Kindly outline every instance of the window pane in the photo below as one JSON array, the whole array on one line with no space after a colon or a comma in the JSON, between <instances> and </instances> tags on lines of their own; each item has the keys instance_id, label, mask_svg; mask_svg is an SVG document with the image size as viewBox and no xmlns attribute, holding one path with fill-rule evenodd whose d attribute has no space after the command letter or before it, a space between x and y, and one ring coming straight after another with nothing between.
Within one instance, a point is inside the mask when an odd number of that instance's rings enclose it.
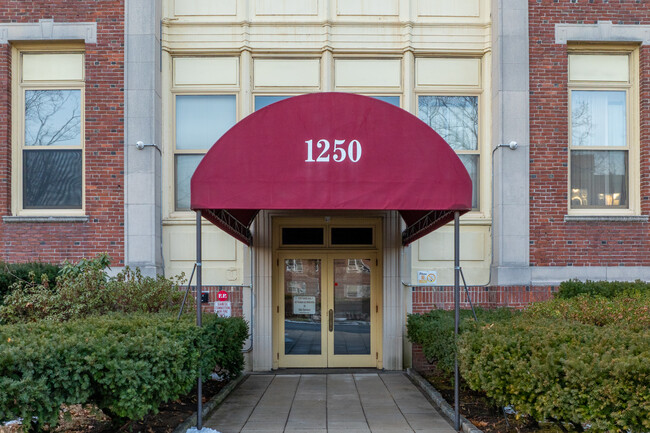
<instances>
[{"instance_id":1,"label":"window pane","mask_svg":"<svg viewBox=\"0 0 650 433\"><path fill-rule=\"evenodd\" d=\"M394 105L398 107L400 107L400 97L398 96L371 96L374 98L388 103Z\"/></svg>"},{"instance_id":2,"label":"window pane","mask_svg":"<svg viewBox=\"0 0 650 433\"><path fill-rule=\"evenodd\" d=\"M321 341L322 336L321 331L321 264L319 259L286 259L284 279L285 283L284 295L285 309L284 328L285 355L318 355L322 354Z\"/></svg>"},{"instance_id":3,"label":"window pane","mask_svg":"<svg viewBox=\"0 0 650 433\"><path fill-rule=\"evenodd\" d=\"M624 91L571 91L571 103L572 117L571 121L572 131L572 146L626 146L626 95Z\"/></svg>"},{"instance_id":4,"label":"window pane","mask_svg":"<svg viewBox=\"0 0 650 433\"><path fill-rule=\"evenodd\" d=\"M373 229L364 227L362 228L331 228L331 245L373 245Z\"/></svg>"},{"instance_id":5,"label":"window pane","mask_svg":"<svg viewBox=\"0 0 650 433\"><path fill-rule=\"evenodd\" d=\"M314 228L308 227L303 227L299 228L282 228L282 245L324 245L324 229L321 227Z\"/></svg>"},{"instance_id":6,"label":"window pane","mask_svg":"<svg viewBox=\"0 0 650 433\"><path fill-rule=\"evenodd\" d=\"M478 150L478 97L474 96L419 96L418 101L418 117L430 126L455 150Z\"/></svg>"},{"instance_id":7,"label":"window pane","mask_svg":"<svg viewBox=\"0 0 650 433\"><path fill-rule=\"evenodd\" d=\"M59 208L80 209L82 205L82 150L23 150L23 208L28 209L48 209Z\"/></svg>"},{"instance_id":8,"label":"window pane","mask_svg":"<svg viewBox=\"0 0 650 433\"><path fill-rule=\"evenodd\" d=\"M627 151L571 151L571 188L570 195L572 208L628 207L627 192Z\"/></svg>"},{"instance_id":9,"label":"window pane","mask_svg":"<svg viewBox=\"0 0 650 433\"><path fill-rule=\"evenodd\" d=\"M176 149L208 149L229 129L236 123L236 99L234 95L178 95L176 99Z\"/></svg>"},{"instance_id":10,"label":"window pane","mask_svg":"<svg viewBox=\"0 0 650 433\"><path fill-rule=\"evenodd\" d=\"M472 180L472 209L479 209L479 178L479 155L467 154L461 154L457 156L459 156Z\"/></svg>"},{"instance_id":11,"label":"window pane","mask_svg":"<svg viewBox=\"0 0 650 433\"><path fill-rule=\"evenodd\" d=\"M81 90L62 90L25 90L25 146L81 146Z\"/></svg>"},{"instance_id":12,"label":"window pane","mask_svg":"<svg viewBox=\"0 0 650 433\"><path fill-rule=\"evenodd\" d=\"M176 210L190 210L190 182L193 174L204 155L200 154L201 155L175 155L175 206Z\"/></svg>"},{"instance_id":13,"label":"window pane","mask_svg":"<svg viewBox=\"0 0 650 433\"><path fill-rule=\"evenodd\" d=\"M290 98L292 96L288 96L255 96L255 111L259 110L273 103Z\"/></svg>"}]
</instances>

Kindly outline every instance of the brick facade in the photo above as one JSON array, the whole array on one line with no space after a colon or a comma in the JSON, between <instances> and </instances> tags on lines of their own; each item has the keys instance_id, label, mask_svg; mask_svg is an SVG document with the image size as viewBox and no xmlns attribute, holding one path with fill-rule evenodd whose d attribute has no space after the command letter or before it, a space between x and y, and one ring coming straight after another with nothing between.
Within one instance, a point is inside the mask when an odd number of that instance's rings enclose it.
<instances>
[{"instance_id":1,"label":"brick facade","mask_svg":"<svg viewBox=\"0 0 650 433\"><path fill-rule=\"evenodd\" d=\"M610 21L614 24L650 25L650 4L647 0L610 2L601 0L577 1L529 0L530 71L530 266L650 266L650 225L642 222L565 222L563 217L567 214L568 194L569 132L567 54L567 45L555 43L555 24L594 24L600 21ZM650 45L640 47L640 180L641 214L647 215L650 209Z\"/></svg>"},{"instance_id":2,"label":"brick facade","mask_svg":"<svg viewBox=\"0 0 650 433\"><path fill-rule=\"evenodd\" d=\"M108 252L116 267L124 264L124 16L124 0L101 0L68 2L39 0L35 1L5 1L0 4L0 23L38 23L39 19L53 19L55 23L97 22L97 43L85 46L85 205L88 222L63 223L5 223L0 220L0 260L10 262L38 261L59 262L93 256L101 252ZM11 216L11 44L0 44L0 216Z\"/></svg>"},{"instance_id":3,"label":"brick facade","mask_svg":"<svg viewBox=\"0 0 650 433\"><path fill-rule=\"evenodd\" d=\"M490 308L507 307L521 309L533 302L543 301L551 298L556 291L556 287L552 286L468 286L468 290L471 301L474 306L480 306L484 308ZM441 309L450 310L454 308L454 286L440 286L436 287L416 287L412 289L412 313L425 313L433 309ZM469 309L470 307L464 287L461 285L461 293L460 305L461 309Z\"/></svg>"}]
</instances>

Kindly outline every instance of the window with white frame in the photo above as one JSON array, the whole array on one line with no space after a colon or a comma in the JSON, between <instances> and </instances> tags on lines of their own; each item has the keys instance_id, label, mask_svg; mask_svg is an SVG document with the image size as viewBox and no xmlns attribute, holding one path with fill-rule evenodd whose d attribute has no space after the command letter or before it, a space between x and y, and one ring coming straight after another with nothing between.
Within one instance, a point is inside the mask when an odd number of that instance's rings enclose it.
<instances>
[{"instance_id":1,"label":"window with white frame","mask_svg":"<svg viewBox=\"0 0 650 433\"><path fill-rule=\"evenodd\" d=\"M472 208L475 210L479 209L479 166L480 158L479 135L479 111L478 96L466 95L419 95L418 100L418 117L430 126L455 150L471 177L473 186L472 199Z\"/></svg>"},{"instance_id":2,"label":"window with white frame","mask_svg":"<svg viewBox=\"0 0 650 433\"><path fill-rule=\"evenodd\" d=\"M84 53L79 51L62 52L38 51L33 48L27 51L14 50L14 58L18 64L17 106L14 112L20 125L15 136L17 170L14 178L18 186L16 198L17 212L43 212L50 213L83 210L84 203Z\"/></svg>"},{"instance_id":3,"label":"window with white frame","mask_svg":"<svg viewBox=\"0 0 650 433\"><path fill-rule=\"evenodd\" d=\"M190 181L193 174L204 155L217 140L236 123L237 112L236 95L218 95L192 94L182 95L175 95L175 135L174 158L174 176L175 182L174 207L176 211L185 211L190 209Z\"/></svg>"},{"instance_id":4,"label":"window with white frame","mask_svg":"<svg viewBox=\"0 0 650 433\"><path fill-rule=\"evenodd\" d=\"M570 53L569 58L569 132L570 148L569 205L571 210L584 210L629 209L631 205L631 195L633 188L631 181L631 150L634 142L631 124L631 102L634 97L634 90L631 72L631 52L587 53Z\"/></svg>"}]
</instances>

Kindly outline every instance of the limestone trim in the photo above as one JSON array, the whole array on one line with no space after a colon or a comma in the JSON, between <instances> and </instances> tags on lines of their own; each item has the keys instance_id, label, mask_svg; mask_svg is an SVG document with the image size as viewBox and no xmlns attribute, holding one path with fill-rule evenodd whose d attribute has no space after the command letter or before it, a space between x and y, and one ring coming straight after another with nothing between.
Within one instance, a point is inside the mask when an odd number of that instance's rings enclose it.
<instances>
[{"instance_id":1,"label":"limestone trim","mask_svg":"<svg viewBox=\"0 0 650 433\"><path fill-rule=\"evenodd\" d=\"M42 19L37 23L12 23L0 24L0 44L6 44L10 41L51 40L82 40L87 44L93 44L97 43L97 22L84 22L72 23L64 22L58 23L51 19Z\"/></svg>"},{"instance_id":2,"label":"limestone trim","mask_svg":"<svg viewBox=\"0 0 650 433\"><path fill-rule=\"evenodd\" d=\"M643 45L650 45L650 25L626 25L614 24L610 21L600 21L596 24L565 24L561 23L555 24L555 44L566 44L571 41L610 42L639 42Z\"/></svg>"}]
</instances>

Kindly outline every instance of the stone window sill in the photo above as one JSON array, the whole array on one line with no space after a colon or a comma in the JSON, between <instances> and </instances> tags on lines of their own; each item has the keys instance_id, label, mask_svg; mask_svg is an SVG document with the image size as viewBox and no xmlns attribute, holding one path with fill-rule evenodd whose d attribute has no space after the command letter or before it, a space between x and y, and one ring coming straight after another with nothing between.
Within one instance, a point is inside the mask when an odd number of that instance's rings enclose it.
<instances>
[{"instance_id":1,"label":"stone window sill","mask_svg":"<svg viewBox=\"0 0 650 433\"><path fill-rule=\"evenodd\" d=\"M3 222L6 223L85 223L89 221L89 216L3 216Z\"/></svg>"},{"instance_id":2,"label":"stone window sill","mask_svg":"<svg viewBox=\"0 0 650 433\"><path fill-rule=\"evenodd\" d=\"M618 215L620 216L612 215L607 216L568 215L564 215L564 222L608 222L631 223L643 223L648 222L649 218L647 215Z\"/></svg>"}]
</instances>

